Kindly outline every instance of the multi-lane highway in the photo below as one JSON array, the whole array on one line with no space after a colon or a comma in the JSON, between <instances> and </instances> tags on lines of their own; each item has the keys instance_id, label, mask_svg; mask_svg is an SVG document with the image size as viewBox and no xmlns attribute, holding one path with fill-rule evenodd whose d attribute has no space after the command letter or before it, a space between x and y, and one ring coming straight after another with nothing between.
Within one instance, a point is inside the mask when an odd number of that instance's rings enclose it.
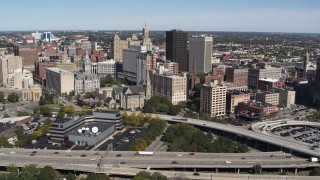
<instances>
[{"instance_id":1,"label":"multi-lane highway","mask_svg":"<svg viewBox=\"0 0 320 180\"><path fill-rule=\"evenodd\" d=\"M267 143L275 145L292 150L298 152L312 156L320 157L320 155L319 151L309 149L309 146L305 143L300 142L290 139L281 137L274 135L259 133L249 130L234 126L230 125L228 125L212 122L202 120L187 118L187 121L177 120L176 121L177 116L170 116L166 115L152 114L153 117L158 117L162 119L167 121L185 123L194 125L199 126L215 129L239 135Z\"/></svg>"},{"instance_id":2,"label":"multi-lane highway","mask_svg":"<svg viewBox=\"0 0 320 180\"><path fill-rule=\"evenodd\" d=\"M78 166L86 166L97 167L99 162L102 166L110 167L116 165L125 167L142 168L221 168L250 168L255 164L261 164L265 168L299 168L320 166L318 163L310 163L305 159L300 158L279 152L257 153L239 153L235 154L231 153L202 153L170 152L155 152L154 155L150 156L135 155L135 152L129 151L112 151L108 152L90 151L67 151L41 150L19 149L0 149L0 156L1 160L0 165L5 166L11 163L18 164L26 164L35 163L33 164L46 163L60 165L69 165L75 168ZM36 151L35 154L31 152Z\"/></svg>"}]
</instances>

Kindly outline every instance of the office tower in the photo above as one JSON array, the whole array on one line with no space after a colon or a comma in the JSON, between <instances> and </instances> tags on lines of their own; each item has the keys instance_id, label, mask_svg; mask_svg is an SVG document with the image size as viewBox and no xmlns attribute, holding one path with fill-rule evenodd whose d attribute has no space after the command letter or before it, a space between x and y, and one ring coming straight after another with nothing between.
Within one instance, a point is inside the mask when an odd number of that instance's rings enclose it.
<instances>
[{"instance_id":1,"label":"office tower","mask_svg":"<svg viewBox=\"0 0 320 180\"><path fill-rule=\"evenodd\" d=\"M212 69L211 59L212 55L213 38L211 37L205 37L199 36L201 37L193 37L189 38L189 70L191 70L193 65L192 66L194 57L195 59L196 72L210 72Z\"/></svg>"},{"instance_id":2,"label":"office tower","mask_svg":"<svg viewBox=\"0 0 320 180\"><path fill-rule=\"evenodd\" d=\"M187 78L185 73L181 76L177 76L172 74L172 71L165 69L163 65L161 65L157 70L153 70L149 71L151 94L151 96L159 96L166 97L172 104L176 105L180 102L186 101L187 99Z\"/></svg>"},{"instance_id":3,"label":"office tower","mask_svg":"<svg viewBox=\"0 0 320 180\"><path fill-rule=\"evenodd\" d=\"M47 68L46 75L46 88L47 90L52 91L61 96L63 92L64 93L69 93L74 90L74 75L72 72L64 70L57 68Z\"/></svg>"},{"instance_id":4,"label":"office tower","mask_svg":"<svg viewBox=\"0 0 320 180\"><path fill-rule=\"evenodd\" d=\"M142 46L146 46L146 50L149 51L153 50L152 49L152 44L151 40L149 36L149 31L146 26L146 22L142 32L143 36Z\"/></svg>"},{"instance_id":5,"label":"office tower","mask_svg":"<svg viewBox=\"0 0 320 180\"><path fill-rule=\"evenodd\" d=\"M320 58L318 58L317 61L316 77L316 91L320 92Z\"/></svg>"},{"instance_id":6,"label":"office tower","mask_svg":"<svg viewBox=\"0 0 320 180\"><path fill-rule=\"evenodd\" d=\"M179 65L179 70L183 72L184 70L184 72L188 71L189 64L188 55L188 49L187 42L188 38L187 36L187 32L186 32L179 30L173 30L169 31L166 31L166 59L171 60L178 63Z\"/></svg>"},{"instance_id":7,"label":"office tower","mask_svg":"<svg viewBox=\"0 0 320 180\"><path fill-rule=\"evenodd\" d=\"M306 55L304 58L303 67L303 79L307 79L307 70L309 63L309 54L307 50Z\"/></svg>"},{"instance_id":8,"label":"office tower","mask_svg":"<svg viewBox=\"0 0 320 180\"><path fill-rule=\"evenodd\" d=\"M203 89L201 90L200 99L200 109L201 113L208 114L212 117L225 115L226 111L226 93L227 89L226 85L218 84L218 80L213 80L215 81L207 85L204 85Z\"/></svg>"}]
</instances>

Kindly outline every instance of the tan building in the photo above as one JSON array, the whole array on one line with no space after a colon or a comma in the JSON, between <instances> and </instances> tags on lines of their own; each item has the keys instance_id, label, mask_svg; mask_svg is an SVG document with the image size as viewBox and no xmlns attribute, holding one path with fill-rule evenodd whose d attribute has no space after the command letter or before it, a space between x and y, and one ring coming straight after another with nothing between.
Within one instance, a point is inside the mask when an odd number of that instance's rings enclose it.
<instances>
[{"instance_id":1,"label":"tan building","mask_svg":"<svg viewBox=\"0 0 320 180\"><path fill-rule=\"evenodd\" d=\"M257 92L256 95L256 101L263 102L261 103L266 103L277 106L279 105L279 93L274 93L266 91L264 92Z\"/></svg>"},{"instance_id":2,"label":"tan building","mask_svg":"<svg viewBox=\"0 0 320 180\"><path fill-rule=\"evenodd\" d=\"M187 78L185 73L181 76L177 76L172 74L172 71L166 70L162 64L156 71L153 70L149 71L151 96L157 96L166 97L172 104L176 105L180 102L186 101L187 99ZM146 84L149 85L149 83Z\"/></svg>"},{"instance_id":3,"label":"tan building","mask_svg":"<svg viewBox=\"0 0 320 180\"><path fill-rule=\"evenodd\" d=\"M214 82L207 84L209 85L204 85L203 89L201 90L200 99L200 109L201 113L208 114L212 115L210 116L212 117L225 115L226 111L226 95L227 87L224 85L220 84L219 85L217 80L214 80Z\"/></svg>"},{"instance_id":4,"label":"tan building","mask_svg":"<svg viewBox=\"0 0 320 180\"><path fill-rule=\"evenodd\" d=\"M149 37L149 31L146 26L145 24L145 27L144 27L142 32L143 36L143 40L142 45L145 46L146 46L146 50L149 51L153 50L152 49L153 44L152 43L151 39Z\"/></svg>"},{"instance_id":5,"label":"tan building","mask_svg":"<svg viewBox=\"0 0 320 180\"><path fill-rule=\"evenodd\" d=\"M274 88L273 91L279 93L279 106L288 107L289 107L294 104L295 104L295 100L296 92L293 90L281 88Z\"/></svg>"},{"instance_id":6,"label":"tan building","mask_svg":"<svg viewBox=\"0 0 320 180\"><path fill-rule=\"evenodd\" d=\"M29 87L29 86L33 85L33 74L29 71L25 69L15 69L17 70L10 71L10 73L8 75L7 83L6 87L16 89L28 89Z\"/></svg>"},{"instance_id":7,"label":"tan building","mask_svg":"<svg viewBox=\"0 0 320 180\"><path fill-rule=\"evenodd\" d=\"M32 101L39 101L41 96L42 96L42 89L40 85L36 84L34 85L30 85L28 89L23 89L22 92L22 98L23 100Z\"/></svg>"},{"instance_id":8,"label":"tan building","mask_svg":"<svg viewBox=\"0 0 320 180\"><path fill-rule=\"evenodd\" d=\"M128 49L130 45L133 45L140 46L141 42L142 41L139 41L136 35L132 35L132 37L125 40L121 40L118 34L115 34L115 36L113 38L111 49L111 57L116 61L124 60L123 59L123 49Z\"/></svg>"},{"instance_id":9,"label":"tan building","mask_svg":"<svg viewBox=\"0 0 320 180\"><path fill-rule=\"evenodd\" d=\"M245 102L250 100L250 95L251 94L238 91L228 91L226 94L226 112L230 113L234 113L235 111L235 107L241 102Z\"/></svg>"},{"instance_id":10,"label":"tan building","mask_svg":"<svg viewBox=\"0 0 320 180\"><path fill-rule=\"evenodd\" d=\"M8 82L9 74L18 69L20 69L21 70L23 66L23 58L19 56L14 56L13 54L9 55L5 55L1 54L0 57L0 85L6 86Z\"/></svg>"},{"instance_id":11,"label":"tan building","mask_svg":"<svg viewBox=\"0 0 320 180\"><path fill-rule=\"evenodd\" d=\"M66 62L68 63L55 63L56 67L63 70L70 71L75 71L79 70L79 67L76 67L78 66L74 63Z\"/></svg>"},{"instance_id":12,"label":"tan building","mask_svg":"<svg viewBox=\"0 0 320 180\"><path fill-rule=\"evenodd\" d=\"M258 81L261 79L269 78L272 79L280 79L282 76L282 69L280 68L266 67L262 69L263 68L257 68L255 67L248 70L248 87L251 89L259 89L258 85Z\"/></svg>"},{"instance_id":13,"label":"tan building","mask_svg":"<svg viewBox=\"0 0 320 180\"><path fill-rule=\"evenodd\" d=\"M64 70L57 68L47 68L46 75L46 88L47 90L52 91L59 95L62 95L62 93L70 93L70 91L74 91L74 75L72 72Z\"/></svg>"}]
</instances>

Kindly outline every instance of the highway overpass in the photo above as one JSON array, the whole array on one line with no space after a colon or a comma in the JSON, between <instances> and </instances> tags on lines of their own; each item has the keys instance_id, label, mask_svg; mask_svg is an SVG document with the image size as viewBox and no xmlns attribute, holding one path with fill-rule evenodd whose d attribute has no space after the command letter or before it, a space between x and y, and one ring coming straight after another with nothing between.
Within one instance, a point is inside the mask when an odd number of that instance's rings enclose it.
<instances>
[{"instance_id":1,"label":"highway overpass","mask_svg":"<svg viewBox=\"0 0 320 180\"><path fill-rule=\"evenodd\" d=\"M320 159L320 152L316 149L317 150L312 150L310 149L308 144L291 139L286 138L275 135L269 134L260 133L249 130L239 127L212 122L208 121L201 120L189 118L187 118L187 121L183 120L176 120L180 118L179 117L166 115L152 114L153 117L158 117L164 120L171 122L176 122L189 124L218 130L246 137L252 139L271 144L281 147L304 154L311 156L319 157Z\"/></svg>"}]
</instances>

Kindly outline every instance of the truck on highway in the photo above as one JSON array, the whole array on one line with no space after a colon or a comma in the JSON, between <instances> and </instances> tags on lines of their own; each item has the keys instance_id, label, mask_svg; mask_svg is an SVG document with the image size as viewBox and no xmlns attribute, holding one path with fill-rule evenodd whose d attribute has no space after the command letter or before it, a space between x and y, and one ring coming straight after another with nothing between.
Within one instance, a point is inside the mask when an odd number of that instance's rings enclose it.
<instances>
[{"instance_id":1,"label":"truck on highway","mask_svg":"<svg viewBox=\"0 0 320 180\"><path fill-rule=\"evenodd\" d=\"M181 118L173 118L171 119L175 120L188 121L188 119L183 117Z\"/></svg>"},{"instance_id":2,"label":"truck on highway","mask_svg":"<svg viewBox=\"0 0 320 180\"><path fill-rule=\"evenodd\" d=\"M140 155L151 156L154 154L153 151L138 151L134 154L136 155Z\"/></svg>"},{"instance_id":3,"label":"truck on highway","mask_svg":"<svg viewBox=\"0 0 320 180\"><path fill-rule=\"evenodd\" d=\"M310 157L310 162L318 162L319 161L317 157Z\"/></svg>"}]
</instances>

